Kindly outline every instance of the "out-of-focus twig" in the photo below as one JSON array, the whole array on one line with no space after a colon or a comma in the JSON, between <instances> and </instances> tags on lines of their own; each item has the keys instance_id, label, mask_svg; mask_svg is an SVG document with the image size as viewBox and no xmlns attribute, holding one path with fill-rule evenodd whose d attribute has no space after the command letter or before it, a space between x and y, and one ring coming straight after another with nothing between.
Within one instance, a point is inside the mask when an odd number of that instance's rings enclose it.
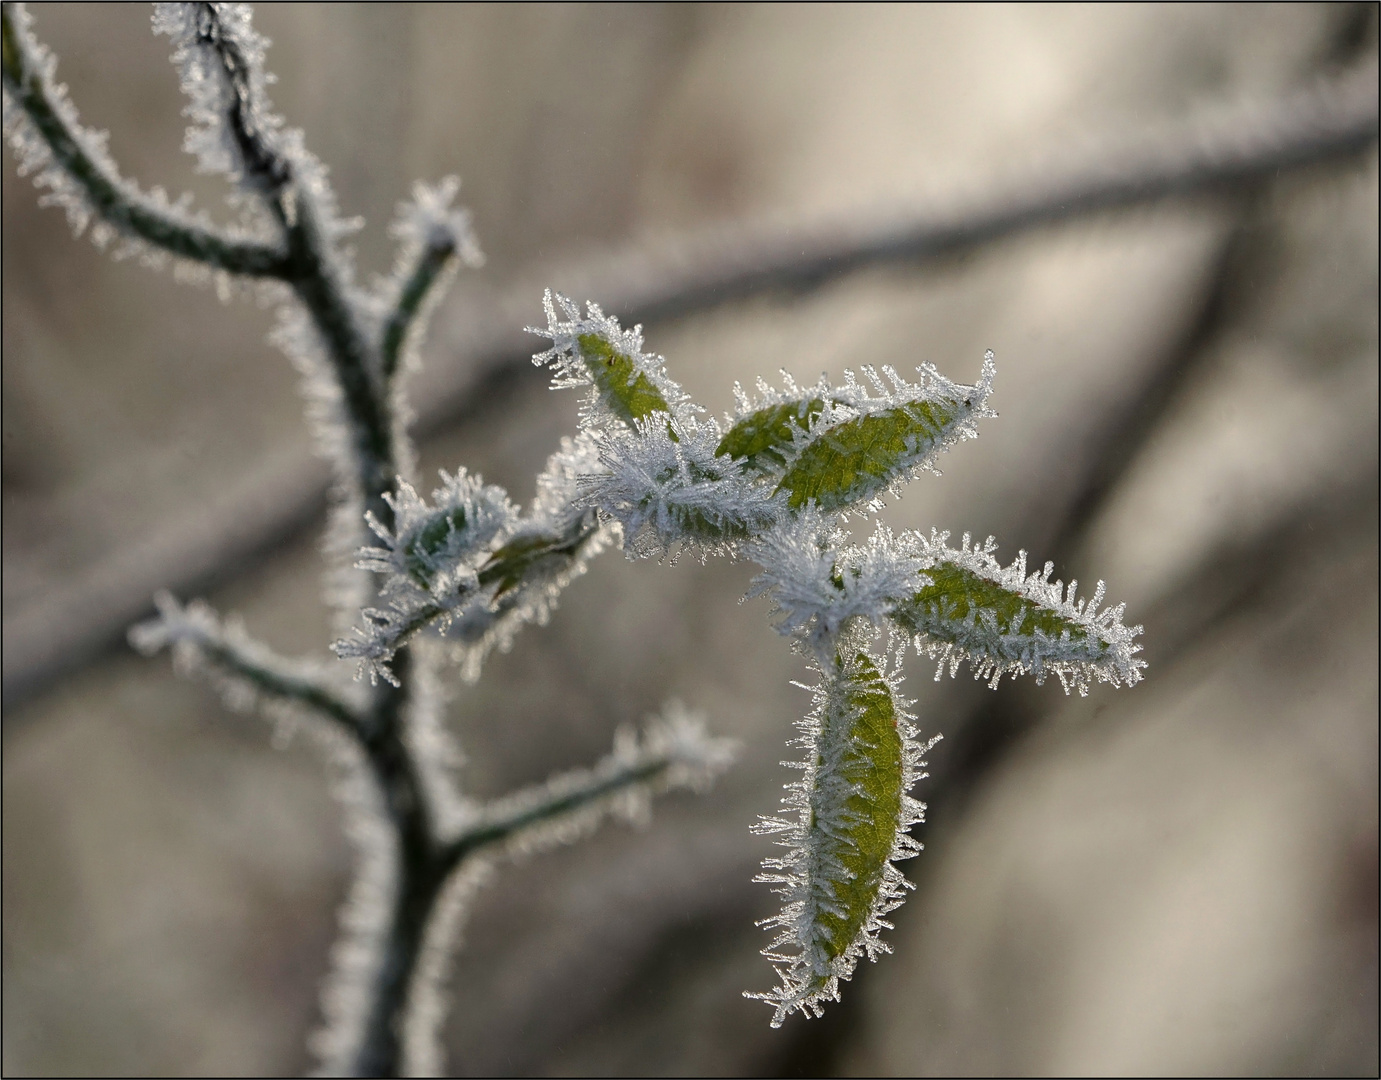
<instances>
[{"instance_id":1,"label":"out-of-focus twig","mask_svg":"<svg viewBox=\"0 0 1381 1080\"><path fill-rule=\"evenodd\" d=\"M1038 171L956 208L897 209L797 227L734 225L667 242L541 269L498 296L469 297L440 314L431 351L448 357L414 385L418 435L437 430L463 411L478 384L526 359L532 346L520 328L530 321L542 285L593 298L628 321L666 320L770 291L803 291L870 266L919 264L1062 221L1175 197L1234 191L1290 169L1364 152L1377 141L1377 67L1374 59L1342 78L1267 105L1223 110L1177 129L1150 135L1077 164ZM150 612L152 594L163 584L182 594L219 582L316 518L325 501L328 470L303 450L274 459L237 489L171 523L154 536L82 571L5 620L3 694L7 706L40 690L59 675L123 639L126 626Z\"/></svg>"}]
</instances>

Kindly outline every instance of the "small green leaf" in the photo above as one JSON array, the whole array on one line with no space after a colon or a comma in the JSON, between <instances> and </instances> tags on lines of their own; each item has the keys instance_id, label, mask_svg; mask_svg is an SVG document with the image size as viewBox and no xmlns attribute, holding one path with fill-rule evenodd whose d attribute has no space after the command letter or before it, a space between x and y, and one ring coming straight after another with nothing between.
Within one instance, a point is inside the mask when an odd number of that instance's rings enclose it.
<instances>
[{"instance_id":1,"label":"small green leaf","mask_svg":"<svg viewBox=\"0 0 1381 1080\"><path fill-rule=\"evenodd\" d=\"M921 633L944 640L957 640L958 626L966 620L972 609L990 613L1000 634L1032 635L1038 630L1050 637L1059 639L1067 630L1072 641L1086 641L1088 631L1073 620L1040 606L1016 591L998 584L954 563L945 562L924 571L932 583L897 605L892 612L892 617L913 634Z\"/></svg>"},{"instance_id":2,"label":"small green leaf","mask_svg":"<svg viewBox=\"0 0 1381 1080\"><path fill-rule=\"evenodd\" d=\"M521 536L510 541L494 552L479 572L478 576L481 587L499 583L494 596L496 600L523 583L539 567L552 564L569 562L598 529L598 521L592 512L574 521L565 532L551 535L541 534Z\"/></svg>"},{"instance_id":3,"label":"small green leaf","mask_svg":"<svg viewBox=\"0 0 1381 1080\"><path fill-rule=\"evenodd\" d=\"M811 807L811 839L820 854L815 866L826 876L812 892L830 894L833 903L820 905L813 934L831 961L841 957L859 937L873 912L896 838L902 811L903 781L903 743L891 690L871 658L859 651L851 665L838 661L842 697L824 712L820 746L843 745L831 777L824 774L827 764L822 757ZM851 790L839 806L838 793Z\"/></svg>"},{"instance_id":4,"label":"small green leaf","mask_svg":"<svg viewBox=\"0 0 1381 1080\"><path fill-rule=\"evenodd\" d=\"M605 405L621 419L629 423L657 412L671 412L663 395L643 371L638 370L630 357L616 350L606 339L595 333L586 333L578 336L581 355Z\"/></svg>"},{"instance_id":5,"label":"small green leaf","mask_svg":"<svg viewBox=\"0 0 1381 1080\"><path fill-rule=\"evenodd\" d=\"M425 589L430 589L436 558L444 553L452 536L463 531L467 521L464 507L457 507L447 512L439 513L426 522L404 546L409 575Z\"/></svg>"},{"instance_id":6,"label":"small green leaf","mask_svg":"<svg viewBox=\"0 0 1381 1080\"><path fill-rule=\"evenodd\" d=\"M922 460L967 410L964 403L939 400L914 402L884 411L861 415L823 432L806 447L786 471L776 489L788 491L788 507L797 511L813 500L821 510L832 511L875 496L907 470Z\"/></svg>"},{"instance_id":7,"label":"small green leaf","mask_svg":"<svg viewBox=\"0 0 1381 1080\"><path fill-rule=\"evenodd\" d=\"M786 454L792 446L796 432L807 430L812 422L824 409L824 400L817 397L794 402L787 402L759 409L735 423L716 448L715 454L743 461L748 468L761 472L776 472L787 465Z\"/></svg>"}]
</instances>

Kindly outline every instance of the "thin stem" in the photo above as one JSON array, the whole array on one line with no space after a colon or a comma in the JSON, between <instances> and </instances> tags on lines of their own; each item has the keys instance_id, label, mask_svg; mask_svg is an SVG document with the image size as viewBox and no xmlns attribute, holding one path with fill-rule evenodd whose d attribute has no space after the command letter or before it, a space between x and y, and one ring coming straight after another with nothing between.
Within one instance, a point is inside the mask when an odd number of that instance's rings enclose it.
<instances>
[{"instance_id":1,"label":"thin stem","mask_svg":"<svg viewBox=\"0 0 1381 1080\"><path fill-rule=\"evenodd\" d=\"M434 287L454 260L458 249L452 236L438 237L424 245L417 255L416 263L408 274L393 310L385 324L381 339L380 351L382 371L385 379L391 379L398 369L408 336Z\"/></svg>"},{"instance_id":2,"label":"thin stem","mask_svg":"<svg viewBox=\"0 0 1381 1080\"><path fill-rule=\"evenodd\" d=\"M20 105L57 165L78 184L95 213L112 227L180 257L249 277L282 277L286 271L284 250L255 241L234 238L177 216L144 196L133 183L120 177L113 167L90 156L79 133L66 119L10 3L5 3L0 14L0 28L3 32L3 83L6 94Z\"/></svg>"},{"instance_id":3,"label":"thin stem","mask_svg":"<svg viewBox=\"0 0 1381 1080\"><path fill-rule=\"evenodd\" d=\"M250 67L233 37L226 33L215 5L201 4L197 13L200 42L215 51L232 91L227 121L248 179L262 191L287 234L288 266L285 278L315 324L340 387L351 430L355 484L366 510L387 528L394 526L394 511L384 497L394 487L398 457L390 404L379 360L362 328L324 225L321 203L292 160L278 149L255 120ZM360 738L397 842L398 883L357 1060L351 1064L357 1076L396 1076L401 1062L402 1015L426 925L445 875L439 871L436 842L417 766L405 742L403 713L410 698L411 657L404 654L393 659L397 686L380 685L374 692L369 725Z\"/></svg>"},{"instance_id":4,"label":"thin stem","mask_svg":"<svg viewBox=\"0 0 1381 1080\"><path fill-rule=\"evenodd\" d=\"M337 723L357 738L365 738L368 726L365 717L323 687L303 677L288 674L257 661L224 641L200 640L197 644L210 662L247 681L260 693L304 705Z\"/></svg>"},{"instance_id":5,"label":"thin stem","mask_svg":"<svg viewBox=\"0 0 1381 1080\"><path fill-rule=\"evenodd\" d=\"M420 790L416 775L404 776L414 763L398 743L386 736L368 745L371 761L386 785L390 813L400 836L400 879L383 959L360 1053L351 1070L357 1076L397 1076L402 1063L402 1032L418 965L438 898L464 861L487 849L497 848L566 818L582 815L634 787L660 787L680 761L667 753L556 777L545 787L511 796L494 803L480 824L444 844L435 841L420 806L407 793ZM400 676L405 675L409 654L399 654Z\"/></svg>"},{"instance_id":6,"label":"thin stem","mask_svg":"<svg viewBox=\"0 0 1381 1080\"><path fill-rule=\"evenodd\" d=\"M232 35L225 32L216 4L198 4L198 42L214 51L232 92L226 119L248 182L262 192L287 234L288 251L283 276L312 318L335 372L350 420L355 456L355 478L366 509L391 528L394 513L382 496L391 491L397 474L397 450L385 394L375 375L379 363L359 323L333 255L331 238L325 233L318 199L288 156L282 153L256 120L258 103L254 101L249 62Z\"/></svg>"},{"instance_id":7,"label":"thin stem","mask_svg":"<svg viewBox=\"0 0 1381 1080\"><path fill-rule=\"evenodd\" d=\"M445 846L442 856L448 868L454 868L467 857L483 849L512 841L524 832L550 823L566 815L582 811L593 804L630 788L655 783L676 764L670 757L660 757L632 764L625 768L607 773L578 774L579 781L571 786L541 791L536 799L522 793L498 801L481 823L463 833Z\"/></svg>"}]
</instances>

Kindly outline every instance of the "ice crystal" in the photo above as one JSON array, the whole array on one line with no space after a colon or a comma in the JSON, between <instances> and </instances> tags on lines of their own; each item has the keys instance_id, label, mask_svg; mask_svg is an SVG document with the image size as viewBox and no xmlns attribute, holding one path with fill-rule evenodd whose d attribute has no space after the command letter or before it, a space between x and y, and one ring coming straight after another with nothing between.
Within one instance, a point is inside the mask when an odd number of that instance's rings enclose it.
<instances>
[{"instance_id":1,"label":"ice crystal","mask_svg":"<svg viewBox=\"0 0 1381 1080\"><path fill-rule=\"evenodd\" d=\"M763 534L745 549L748 555L764 569L754 580L749 596L770 595L781 617L777 629L800 640L810 655L826 660L834 650L834 643L849 625L864 621L881 631L895 598L910 595L918 586L922 561L897 544L890 530L879 524L865 546L845 546L845 533L819 512L808 510Z\"/></svg>"}]
</instances>

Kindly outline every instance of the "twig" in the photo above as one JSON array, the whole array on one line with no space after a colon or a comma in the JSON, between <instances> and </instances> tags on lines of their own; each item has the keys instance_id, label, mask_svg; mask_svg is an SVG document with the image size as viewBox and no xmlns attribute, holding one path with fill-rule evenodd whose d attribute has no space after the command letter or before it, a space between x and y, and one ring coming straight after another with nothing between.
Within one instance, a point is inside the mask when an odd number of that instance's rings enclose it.
<instances>
[{"instance_id":1,"label":"twig","mask_svg":"<svg viewBox=\"0 0 1381 1080\"><path fill-rule=\"evenodd\" d=\"M3 31L3 78L5 90L23 109L57 165L78 184L94 210L114 229L185 259L250 277L283 277L286 253L281 247L225 234L191 219L171 206L161 205L120 175L108 157L91 153L92 136L78 127L72 110L49 83L46 55L35 53L11 4L6 3L0 13L0 27ZM29 168L41 166L41 161L30 160Z\"/></svg>"},{"instance_id":2,"label":"twig","mask_svg":"<svg viewBox=\"0 0 1381 1080\"><path fill-rule=\"evenodd\" d=\"M530 340L520 332L544 283L568 292L605 298L605 308L635 322L680 316L776 289L813 287L872 265L918 264L1091 213L1227 189L1321 161L1350 157L1371 147L1377 140L1377 69L1374 61L1341 79L1264 107L1237 110L1132 144L1119 153L1060 172L1042 171L974 203L965 211L878 214L796 229L749 227L727 228L651 248L637 247L570 266L547 268L498 297L485 296L450 305L433 334L435 351L456 359L431 366L413 387L419 413L414 431L425 436L465 409L476 387L496 372L511 368L531 354ZM88 569L5 621L4 699L7 706L39 691L56 677L118 642L128 624L149 612L148 599L161 584L185 593L227 576L315 518L303 510L324 505L326 471L304 454L261 470L260 481L161 530L158 538Z\"/></svg>"}]
</instances>

